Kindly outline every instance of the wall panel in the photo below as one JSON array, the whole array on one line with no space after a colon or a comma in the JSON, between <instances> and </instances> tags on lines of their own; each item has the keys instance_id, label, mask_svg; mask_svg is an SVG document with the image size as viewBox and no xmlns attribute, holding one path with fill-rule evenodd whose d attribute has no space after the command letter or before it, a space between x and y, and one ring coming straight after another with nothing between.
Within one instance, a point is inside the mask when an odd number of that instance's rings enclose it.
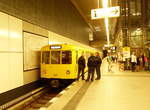
<instances>
[{"instance_id":1,"label":"wall panel","mask_svg":"<svg viewBox=\"0 0 150 110\"><path fill-rule=\"evenodd\" d=\"M21 19L40 26L51 31L61 35L80 42L85 44L89 45L89 39L88 41L89 32L89 28L88 26L77 10L72 4L70 1L71 0L28 0L30 1L22 0L0 0L0 10L9 14L17 17Z\"/></svg>"},{"instance_id":2,"label":"wall panel","mask_svg":"<svg viewBox=\"0 0 150 110\"><path fill-rule=\"evenodd\" d=\"M24 34L24 69L25 71L28 70L36 69L40 67L40 50L42 46L48 45L48 39L49 38L38 35L25 32L24 32L23 36Z\"/></svg>"},{"instance_id":3,"label":"wall panel","mask_svg":"<svg viewBox=\"0 0 150 110\"><path fill-rule=\"evenodd\" d=\"M8 15L0 12L0 51L8 51L9 50L8 47Z\"/></svg>"},{"instance_id":4,"label":"wall panel","mask_svg":"<svg viewBox=\"0 0 150 110\"><path fill-rule=\"evenodd\" d=\"M9 49L10 51L19 52L19 51L22 52L22 21L14 17L10 16L9 17Z\"/></svg>"},{"instance_id":5,"label":"wall panel","mask_svg":"<svg viewBox=\"0 0 150 110\"><path fill-rule=\"evenodd\" d=\"M63 36L50 31L49 32L49 44L69 44L79 46L85 48L89 48L93 49L93 48L87 45L83 44L80 42L73 40L69 38L67 38Z\"/></svg>"},{"instance_id":6,"label":"wall panel","mask_svg":"<svg viewBox=\"0 0 150 110\"><path fill-rule=\"evenodd\" d=\"M10 89L9 74L9 69L8 66L9 68L9 64L8 61L9 63L8 57L8 53L0 53L0 93L4 92Z\"/></svg>"},{"instance_id":7,"label":"wall panel","mask_svg":"<svg viewBox=\"0 0 150 110\"><path fill-rule=\"evenodd\" d=\"M22 39L22 21L14 17L8 15L1 12L0 13L0 93L5 92L7 91L23 85L23 60Z\"/></svg>"},{"instance_id":8,"label":"wall panel","mask_svg":"<svg viewBox=\"0 0 150 110\"><path fill-rule=\"evenodd\" d=\"M10 89L13 89L23 85L23 53L9 53L9 77Z\"/></svg>"},{"instance_id":9,"label":"wall panel","mask_svg":"<svg viewBox=\"0 0 150 110\"><path fill-rule=\"evenodd\" d=\"M38 69L34 70L32 70L24 72L23 77L24 82L22 83L26 84L36 81L40 79L40 70Z\"/></svg>"}]
</instances>

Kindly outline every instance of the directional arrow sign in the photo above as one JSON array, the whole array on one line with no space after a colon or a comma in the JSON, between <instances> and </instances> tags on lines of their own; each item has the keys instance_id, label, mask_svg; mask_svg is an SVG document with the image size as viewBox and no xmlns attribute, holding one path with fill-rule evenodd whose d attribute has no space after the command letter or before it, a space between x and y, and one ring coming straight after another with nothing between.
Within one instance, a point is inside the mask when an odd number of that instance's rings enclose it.
<instances>
[{"instance_id":1,"label":"directional arrow sign","mask_svg":"<svg viewBox=\"0 0 150 110\"><path fill-rule=\"evenodd\" d=\"M92 9L91 11L91 15L92 19L97 19L109 17L119 17L120 15L120 7L118 6L114 7L104 8L96 9Z\"/></svg>"}]
</instances>

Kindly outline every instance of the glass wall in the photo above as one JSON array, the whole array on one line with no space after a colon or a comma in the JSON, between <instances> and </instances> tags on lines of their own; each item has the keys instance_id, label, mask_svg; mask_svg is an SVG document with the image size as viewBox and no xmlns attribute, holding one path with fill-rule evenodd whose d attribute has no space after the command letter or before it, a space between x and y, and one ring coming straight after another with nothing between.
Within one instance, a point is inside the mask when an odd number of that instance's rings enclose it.
<instances>
[{"instance_id":1,"label":"glass wall","mask_svg":"<svg viewBox=\"0 0 150 110\"><path fill-rule=\"evenodd\" d=\"M129 31L131 31L130 44L131 46L129 47L134 48L141 48L142 46L142 32L141 28L134 28Z\"/></svg>"},{"instance_id":2,"label":"glass wall","mask_svg":"<svg viewBox=\"0 0 150 110\"><path fill-rule=\"evenodd\" d=\"M143 7L142 4L143 0L122 0L121 3L121 7L122 11L121 16L121 22L122 26L123 38L124 45L122 46L130 46L132 48L143 48L143 36L146 35L142 32L144 32L143 23L143 16L142 12L144 12L142 8Z\"/></svg>"},{"instance_id":3,"label":"glass wall","mask_svg":"<svg viewBox=\"0 0 150 110\"><path fill-rule=\"evenodd\" d=\"M135 16L140 16L141 14L141 0L130 0L129 5L130 3L130 15Z\"/></svg>"}]
</instances>

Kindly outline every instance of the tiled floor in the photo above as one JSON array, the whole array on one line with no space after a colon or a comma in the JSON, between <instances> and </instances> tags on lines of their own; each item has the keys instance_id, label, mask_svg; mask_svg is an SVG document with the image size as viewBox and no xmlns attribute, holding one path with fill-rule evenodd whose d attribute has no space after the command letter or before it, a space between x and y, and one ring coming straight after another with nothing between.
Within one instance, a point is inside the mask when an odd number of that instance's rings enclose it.
<instances>
[{"instance_id":1,"label":"tiled floor","mask_svg":"<svg viewBox=\"0 0 150 110\"><path fill-rule=\"evenodd\" d=\"M100 81L96 81L92 83L80 101L75 110L150 110L150 77L123 77L117 76L113 77L109 76L104 76Z\"/></svg>"},{"instance_id":2,"label":"tiled floor","mask_svg":"<svg viewBox=\"0 0 150 110\"><path fill-rule=\"evenodd\" d=\"M75 84L71 89L70 87L70 92L74 93L70 99L71 95L67 95L67 91L64 95L66 95L64 100L64 101L67 100L67 103L63 106L61 105L61 101L58 106L62 106L58 109L54 109L57 106L55 105L54 104L53 109L49 109L50 110L150 110L150 72L132 72L128 71L120 72L117 64L113 64L113 72L108 74L107 70L107 66L108 66L106 61L104 61L101 68L102 70L102 76L101 80L96 80L92 82L87 82L83 81L77 82ZM75 88L74 87L78 88L78 89L75 93ZM77 86L79 83L80 87ZM66 98L67 96L69 99ZM64 98L60 99L63 100L63 99Z\"/></svg>"}]
</instances>

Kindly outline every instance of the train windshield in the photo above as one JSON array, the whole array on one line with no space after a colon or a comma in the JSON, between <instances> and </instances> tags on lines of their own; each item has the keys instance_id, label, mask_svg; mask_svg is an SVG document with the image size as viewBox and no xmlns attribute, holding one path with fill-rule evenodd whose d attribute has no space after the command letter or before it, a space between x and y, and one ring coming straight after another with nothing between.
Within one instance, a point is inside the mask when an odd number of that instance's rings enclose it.
<instances>
[{"instance_id":1,"label":"train windshield","mask_svg":"<svg viewBox=\"0 0 150 110\"><path fill-rule=\"evenodd\" d=\"M72 64L72 52L67 50L65 51L43 51L42 54L42 64ZM61 56L62 54L62 58Z\"/></svg>"},{"instance_id":2,"label":"train windshield","mask_svg":"<svg viewBox=\"0 0 150 110\"><path fill-rule=\"evenodd\" d=\"M50 63L49 59L50 55L50 52L49 51L45 51L43 52L42 53L42 64L49 64Z\"/></svg>"},{"instance_id":3,"label":"train windshield","mask_svg":"<svg viewBox=\"0 0 150 110\"><path fill-rule=\"evenodd\" d=\"M60 51L51 51L51 64L60 64Z\"/></svg>"},{"instance_id":4,"label":"train windshield","mask_svg":"<svg viewBox=\"0 0 150 110\"><path fill-rule=\"evenodd\" d=\"M72 56L71 51L62 51L62 64L71 64L72 62Z\"/></svg>"}]
</instances>

